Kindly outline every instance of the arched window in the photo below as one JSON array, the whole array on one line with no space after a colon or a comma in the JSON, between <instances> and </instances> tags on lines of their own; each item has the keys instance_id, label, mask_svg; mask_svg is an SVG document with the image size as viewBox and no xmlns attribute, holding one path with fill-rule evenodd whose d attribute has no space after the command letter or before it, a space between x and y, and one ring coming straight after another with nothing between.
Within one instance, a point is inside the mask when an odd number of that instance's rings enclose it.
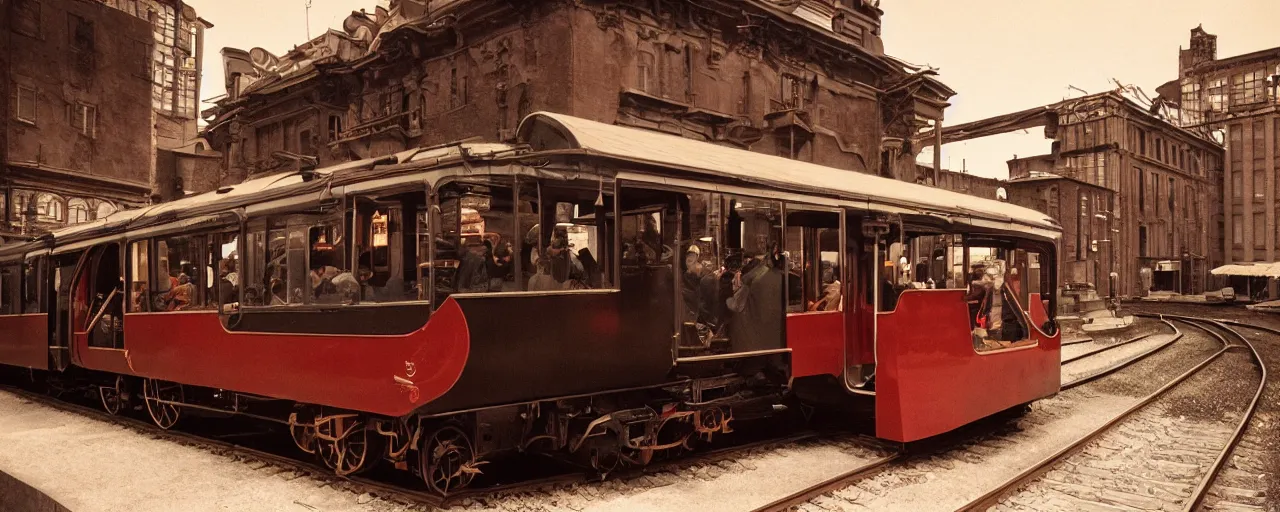
<instances>
[{"instance_id":1,"label":"arched window","mask_svg":"<svg viewBox=\"0 0 1280 512\"><path fill-rule=\"evenodd\" d=\"M60 197L52 194L43 193L36 196L36 215L37 221L44 222L63 222L65 219L65 205Z\"/></svg>"},{"instance_id":2,"label":"arched window","mask_svg":"<svg viewBox=\"0 0 1280 512\"><path fill-rule=\"evenodd\" d=\"M113 204L106 201L102 201L97 206L95 219L99 219L104 218L117 212L118 208Z\"/></svg>"},{"instance_id":3,"label":"arched window","mask_svg":"<svg viewBox=\"0 0 1280 512\"><path fill-rule=\"evenodd\" d=\"M68 201L67 206L70 224L76 224L86 222L93 220L93 213L90 209L88 203L83 199L75 198Z\"/></svg>"}]
</instances>

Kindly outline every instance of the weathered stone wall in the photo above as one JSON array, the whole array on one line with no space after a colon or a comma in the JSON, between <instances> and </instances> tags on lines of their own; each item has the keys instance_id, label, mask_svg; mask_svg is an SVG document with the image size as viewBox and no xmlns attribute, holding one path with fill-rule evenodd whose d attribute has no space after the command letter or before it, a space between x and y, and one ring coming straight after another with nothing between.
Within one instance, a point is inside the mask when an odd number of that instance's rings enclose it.
<instances>
[{"instance_id":1,"label":"weathered stone wall","mask_svg":"<svg viewBox=\"0 0 1280 512\"><path fill-rule=\"evenodd\" d=\"M61 2L41 2L38 38L18 34L10 35L9 75L13 83L36 89L38 99L36 120L33 124L10 122L7 161L28 162L59 169L147 184L150 178L150 79L146 64L150 54L151 26L143 21L98 3L84 0L70 0ZM91 137L71 125L71 109L80 104L92 105L96 110L96 131ZM79 44L83 49L73 49L69 15L75 15L89 22L91 27Z\"/></svg>"}]
</instances>

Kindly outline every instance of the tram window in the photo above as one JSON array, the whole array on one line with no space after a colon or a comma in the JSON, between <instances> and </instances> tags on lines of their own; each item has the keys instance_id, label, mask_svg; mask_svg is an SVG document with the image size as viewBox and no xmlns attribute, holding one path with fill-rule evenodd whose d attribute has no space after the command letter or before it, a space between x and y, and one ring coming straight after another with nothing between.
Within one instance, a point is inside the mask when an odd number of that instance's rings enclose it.
<instances>
[{"instance_id":1,"label":"tram window","mask_svg":"<svg viewBox=\"0 0 1280 512\"><path fill-rule=\"evenodd\" d=\"M212 262L212 268L215 273L209 275L209 281L217 285L210 285L206 301L209 307L228 306L233 307L239 301L238 290L239 283L238 260L238 234L230 232L210 235L208 261Z\"/></svg>"},{"instance_id":2,"label":"tram window","mask_svg":"<svg viewBox=\"0 0 1280 512\"><path fill-rule=\"evenodd\" d=\"M149 267L149 241L135 241L130 244L130 291L129 312L145 312L150 311Z\"/></svg>"},{"instance_id":3,"label":"tram window","mask_svg":"<svg viewBox=\"0 0 1280 512\"><path fill-rule=\"evenodd\" d=\"M455 182L443 185L438 191L441 210L434 263L436 267L436 281L434 287L438 304L451 293L492 293L519 290L513 271L515 263L514 246L514 210L512 189L503 183Z\"/></svg>"},{"instance_id":4,"label":"tram window","mask_svg":"<svg viewBox=\"0 0 1280 512\"><path fill-rule=\"evenodd\" d=\"M516 207L517 222L518 226L517 233L522 237L519 252L517 256L520 268L520 274L519 278L522 290L531 290L530 282L537 273L536 263L541 257L546 247L542 240L540 225L540 186L536 181L521 179L517 183L518 197Z\"/></svg>"},{"instance_id":5,"label":"tram window","mask_svg":"<svg viewBox=\"0 0 1280 512\"><path fill-rule=\"evenodd\" d=\"M685 218L687 222L682 228L685 232L680 243L681 263L681 289L685 324L691 323L697 327L700 334L704 334L714 322L717 287L717 274L720 268L719 243L721 221L720 216L720 194L689 193Z\"/></svg>"},{"instance_id":6,"label":"tram window","mask_svg":"<svg viewBox=\"0 0 1280 512\"><path fill-rule=\"evenodd\" d=\"M737 352L775 348L781 343L782 330L781 321L785 313L786 295L781 247L781 206L778 202L728 196L726 203L726 251L720 285L722 295L726 294L727 320L721 319L722 330L728 334L733 351Z\"/></svg>"},{"instance_id":7,"label":"tram window","mask_svg":"<svg viewBox=\"0 0 1280 512\"><path fill-rule=\"evenodd\" d=\"M265 266L260 287L262 295L259 304L269 306L284 305L291 304L290 298L294 299L292 303L302 304L302 287L298 286L295 291L291 286L290 275L294 269L289 265L289 233L282 220L272 219L265 234L264 245ZM298 253L294 260L300 260L305 257L303 236L298 236ZM299 271L306 272L300 267Z\"/></svg>"},{"instance_id":8,"label":"tram window","mask_svg":"<svg viewBox=\"0 0 1280 512\"><path fill-rule=\"evenodd\" d=\"M0 315L15 315L21 313L20 299L21 297L21 276L20 267L16 265L0 267Z\"/></svg>"},{"instance_id":9,"label":"tram window","mask_svg":"<svg viewBox=\"0 0 1280 512\"><path fill-rule=\"evenodd\" d=\"M360 285L346 259L343 215L333 215L322 220L318 223L307 227L305 232L307 256L309 271L308 283L310 294L303 298L303 303L308 301L319 304L346 304L360 302ZM303 232L300 227L290 227L289 244L290 271L294 272L296 242ZM296 303L291 296L290 303Z\"/></svg>"},{"instance_id":10,"label":"tram window","mask_svg":"<svg viewBox=\"0 0 1280 512\"><path fill-rule=\"evenodd\" d=\"M44 282L44 265L43 260L37 259L30 259L23 266L25 285L23 291L23 313L28 314L37 314L42 312L41 297L44 295L42 283Z\"/></svg>"},{"instance_id":11,"label":"tram window","mask_svg":"<svg viewBox=\"0 0 1280 512\"><path fill-rule=\"evenodd\" d=\"M538 229L541 246L545 248L534 263L535 277L542 276L538 282L531 282L530 289L543 291L600 288L611 287L612 222L609 217L613 209L613 194L601 194L598 183L564 183L547 181L541 185L542 206L539 220L542 226L550 226L545 235Z\"/></svg>"},{"instance_id":12,"label":"tram window","mask_svg":"<svg viewBox=\"0 0 1280 512\"><path fill-rule=\"evenodd\" d=\"M419 266L419 255L425 258L428 239L422 235L426 234L425 195L420 190L396 195L356 198L353 202L357 228L352 231L355 259L355 275L359 285L359 301L363 303L385 303L417 300L419 296L417 289L418 269L428 270L428 266Z\"/></svg>"},{"instance_id":13,"label":"tram window","mask_svg":"<svg viewBox=\"0 0 1280 512\"><path fill-rule=\"evenodd\" d=\"M1020 281L1010 264L1017 262L1013 251L997 247L972 246L967 248L971 282L966 298L969 308L975 348L979 350L988 350L1008 347L1030 337L1025 315L1017 298Z\"/></svg>"},{"instance_id":14,"label":"tram window","mask_svg":"<svg viewBox=\"0 0 1280 512\"><path fill-rule=\"evenodd\" d=\"M198 268L203 258L200 237L187 235L160 238L155 241L155 256L152 260L155 265L152 283L152 311L186 311L199 302L199 293L203 272Z\"/></svg>"},{"instance_id":15,"label":"tram window","mask_svg":"<svg viewBox=\"0 0 1280 512\"><path fill-rule=\"evenodd\" d=\"M284 233L282 229L277 233L280 238L278 255L273 252L274 246L268 243L269 237L274 234L262 223L255 223L249 227L245 242L246 254L238 264L244 267L236 272L240 295L240 304L247 306L259 306L271 303L270 284L277 277L272 273L279 272L275 267L283 263L284 255ZM280 291L284 295L282 284Z\"/></svg>"},{"instance_id":16,"label":"tram window","mask_svg":"<svg viewBox=\"0 0 1280 512\"><path fill-rule=\"evenodd\" d=\"M841 269L839 263L839 215L835 213L797 210L790 210L787 217L787 234L786 238L788 290L788 312L817 311L842 311Z\"/></svg>"}]
</instances>

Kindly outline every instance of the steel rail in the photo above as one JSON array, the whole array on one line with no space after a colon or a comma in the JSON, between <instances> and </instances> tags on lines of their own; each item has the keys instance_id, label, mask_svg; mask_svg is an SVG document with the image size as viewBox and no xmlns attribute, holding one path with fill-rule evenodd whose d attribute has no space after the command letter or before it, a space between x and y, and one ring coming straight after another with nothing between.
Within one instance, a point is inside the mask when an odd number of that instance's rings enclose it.
<instances>
[{"instance_id":1,"label":"steel rail","mask_svg":"<svg viewBox=\"0 0 1280 512\"><path fill-rule=\"evenodd\" d=\"M1094 355L1104 353L1114 349L1128 345L1157 335L1157 332L1136 337L1110 345L1104 347L1099 349L1080 354L1061 360L1061 364L1064 365L1079 360L1087 358Z\"/></svg>"},{"instance_id":2,"label":"steel rail","mask_svg":"<svg viewBox=\"0 0 1280 512\"><path fill-rule=\"evenodd\" d=\"M1069 346L1081 344L1088 343L1095 341L1092 337L1087 337L1085 338L1080 338L1062 342L1059 346Z\"/></svg>"},{"instance_id":3,"label":"steel rail","mask_svg":"<svg viewBox=\"0 0 1280 512\"><path fill-rule=\"evenodd\" d=\"M963 511L984 510L998 503L1001 497L1044 473L1076 451L1099 437L1164 395L1217 360L1232 348L1223 338L1224 347L1193 367L1189 369L1102 425L1089 432L1069 445L1052 454L985 493L957 509Z\"/></svg>"},{"instance_id":4,"label":"steel rail","mask_svg":"<svg viewBox=\"0 0 1280 512\"><path fill-rule=\"evenodd\" d=\"M775 512L788 510L824 494L846 487L855 480L860 480L871 476L882 470L889 464L903 457L903 452L900 451L867 463L830 479L823 481L781 498L755 509L754 512Z\"/></svg>"},{"instance_id":5,"label":"steel rail","mask_svg":"<svg viewBox=\"0 0 1280 512\"><path fill-rule=\"evenodd\" d=\"M236 454L243 457L257 459L279 467L335 482L348 481L379 497L409 505L428 505L433 509L444 508L468 499L483 498L505 493L524 491L550 485L585 483L596 479L594 475L572 471L539 478L475 489L466 489L443 497L427 491L395 485L358 475L339 476L309 460L268 452L222 440L181 431L160 429L152 422L122 415L112 415L98 408L70 402L49 395L1 384L0 388L25 398L63 411L90 417L159 437L168 441ZM761 448L784 445L804 440L843 433L806 431L789 435L716 448L640 467L630 468L611 473L622 478L652 473L681 465L687 465L710 460L719 460L734 453ZM231 411L199 407L197 408L234 415ZM191 404L173 403L187 408Z\"/></svg>"},{"instance_id":6,"label":"steel rail","mask_svg":"<svg viewBox=\"0 0 1280 512\"><path fill-rule=\"evenodd\" d=\"M1064 383L1060 385L1060 390L1065 390L1073 388L1111 374L1119 370L1127 367L1152 355L1165 349L1182 338L1183 334L1173 323L1166 320L1161 319L1161 321L1168 325L1174 330L1173 337L1167 341L1132 357L1118 362L1101 370L1083 377Z\"/></svg>"},{"instance_id":7,"label":"steel rail","mask_svg":"<svg viewBox=\"0 0 1280 512\"><path fill-rule=\"evenodd\" d=\"M1253 344L1242 334L1223 322L1212 320L1198 320L1217 327L1237 337L1249 350L1260 371L1260 382L1257 390L1240 422L1228 442L1194 491L1191 499L1184 508L1184 512L1190 512L1198 508L1205 498L1227 460L1231 456L1243 437L1254 416L1266 389L1268 378L1267 366ZM1280 332L1268 329L1259 329L1244 323L1244 327L1274 334L1280 335ZM1189 323L1194 321L1183 320Z\"/></svg>"}]
</instances>

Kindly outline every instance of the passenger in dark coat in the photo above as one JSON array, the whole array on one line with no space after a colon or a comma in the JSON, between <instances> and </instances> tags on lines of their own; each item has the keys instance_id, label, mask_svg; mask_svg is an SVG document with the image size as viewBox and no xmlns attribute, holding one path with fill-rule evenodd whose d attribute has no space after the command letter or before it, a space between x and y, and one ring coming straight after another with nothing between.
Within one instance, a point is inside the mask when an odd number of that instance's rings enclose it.
<instances>
[{"instance_id":1,"label":"passenger in dark coat","mask_svg":"<svg viewBox=\"0 0 1280 512\"><path fill-rule=\"evenodd\" d=\"M741 280L743 286L746 290L746 303L730 324L730 338L734 352L741 352L781 348L783 344L783 324L785 313L785 304L783 272L771 257L766 255L765 259L757 259L744 270Z\"/></svg>"}]
</instances>

